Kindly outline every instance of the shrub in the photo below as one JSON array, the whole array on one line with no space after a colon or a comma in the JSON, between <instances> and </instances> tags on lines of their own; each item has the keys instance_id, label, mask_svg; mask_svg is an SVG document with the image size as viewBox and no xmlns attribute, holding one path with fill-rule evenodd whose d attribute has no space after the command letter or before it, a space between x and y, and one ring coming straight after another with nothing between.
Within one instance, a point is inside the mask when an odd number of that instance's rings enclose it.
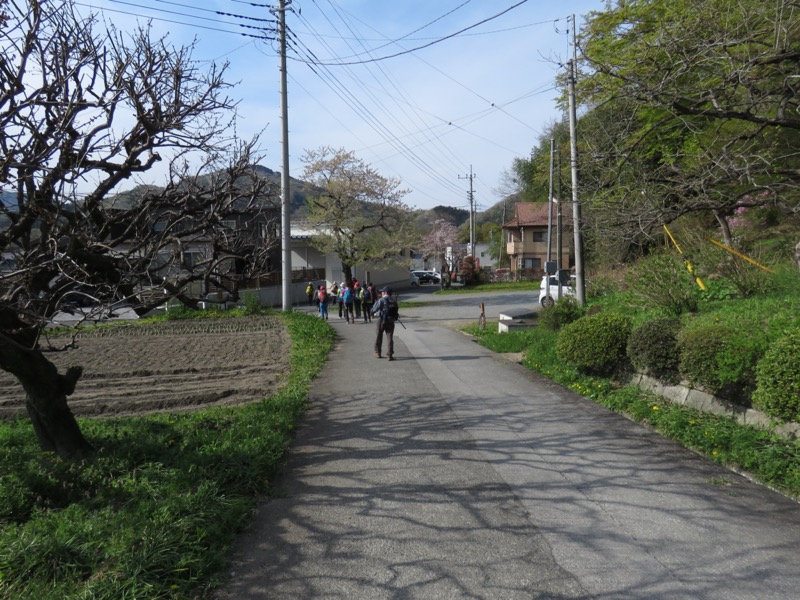
<instances>
[{"instance_id":1,"label":"shrub","mask_svg":"<svg viewBox=\"0 0 800 600\"><path fill-rule=\"evenodd\" d=\"M724 349L725 339L731 335L731 331L727 326L710 325L689 329L685 329L679 333L677 343L679 354L679 372L692 385L702 387L713 393L717 393L722 387L717 366L717 355Z\"/></svg>"},{"instance_id":2,"label":"shrub","mask_svg":"<svg viewBox=\"0 0 800 600\"><path fill-rule=\"evenodd\" d=\"M668 382L674 382L678 379L679 355L677 344L677 333L680 329L680 323L677 319L669 318L661 318L647 321L631 332L627 347L627 355L633 365L637 370L646 374Z\"/></svg>"},{"instance_id":3,"label":"shrub","mask_svg":"<svg viewBox=\"0 0 800 600\"><path fill-rule=\"evenodd\" d=\"M768 347L766 332L758 326L746 326L739 329L734 329L734 333L730 336L717 356L718 377L722 385L721 392L725 398L749 407L756 383L756 370L758 362L763 358Z\"/></svg>"},{"instance_id":4,"label":"shrub","mask_svg":"<svg viewBox=\"0 0 800 600\"><path fill-rule=\"evenodd\" d=\"M678 347L680 355L679 369L682 376L693 385L702 387L712 393L746 406L750 406L750 398L754 388L755 370L758 361L765 351L767 343L763 332L759 330L736 329L726 325L717 325L713 324L682 331L678 337Z\"/></svg>"},{"instance_id":5,"label":"shrub","mask_svg":"<svg viewBox=\"0 0 800 600\"><path fill-rule=\"evenodd\" d=\"M562 328L556 344L556 354L559 360L572 364L580 371L588 375L610 375L626 366L626 346L632 327L631 319L623 314L611 312L602 312L597 314L584 317Z\"/></svg>"},{"instance_id":6,"label":"shrub","mask_svg":"<svg viewBox=\"0 0 800 600\"><path fill-rule=\"evenodd\" d=\"M771 344L756 369L756 388L752 397L754 406L772 416L788 421L800 421L800 328L788 333Z\"/></svg>"},{"instance_id":7,"label":"shrub","mask_svg":"<svg viewBox=\"0 0 800 600\"><path fill-rule=\"evenodd\" d=\"M694 278L688 271L678 254L663 251L641 260L630 270L625 279L631 299L637 305L662 308L669 314L677 316L685 312L696 312L699 292Z\"/></svg>"},{"instance_id":8,"label":"shrub","mask_svg":"<svg viewBox=\"0 0 800 600\"><path fill-rule=\"evenodd\" d=\"M250 292L251 293L245 293L243 299L244 301L245 311L244 311L246 315L256 315L261 313L261 307L260 300L258 294Z\"/></svg>"},{"instance_id":9,"label":"shrub","mask_svg":"<svg viewBox=\"0 0 800 600\"><path fill-rule=\"evenodd\" d=\"M543 307L538 316L538 321L541 326L554 331L559 329L570 323L575 321L584 316L585 310L574 297L566 296L561 298L551 306Z\"/></svg>"}]
</instances>

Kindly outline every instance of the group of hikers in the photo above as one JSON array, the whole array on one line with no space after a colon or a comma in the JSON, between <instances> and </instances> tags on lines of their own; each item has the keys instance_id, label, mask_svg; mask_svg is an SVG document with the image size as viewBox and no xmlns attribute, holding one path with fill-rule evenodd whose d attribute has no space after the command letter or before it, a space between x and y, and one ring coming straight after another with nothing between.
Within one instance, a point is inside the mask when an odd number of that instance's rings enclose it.
<instances>
[{"instance_id":1,"label":"group of hikers","mask_svg":"<svg viewBox=\"0 0 800 600\"><path fill-rule=\"evenodd\" d=\"M392 291L387 285L377 292L372 282L365 285L358 281L353 281L352 286L345 283L339 284L335 282L327 289L326 285L319 285L315 288L310 281L306 288L309 306L316 303L320 318L329 319L329 306L339 306L339 319L344 318L348 324L354 324L356 319L363 319L364 323L372 322L373 315L378 317L374 356L382 359L382 341L385 334L387 341L387 357L391 362L394 353L393 340L394 324L399 318L396 298L392 295Z\"/></svg>"}]
</instances>

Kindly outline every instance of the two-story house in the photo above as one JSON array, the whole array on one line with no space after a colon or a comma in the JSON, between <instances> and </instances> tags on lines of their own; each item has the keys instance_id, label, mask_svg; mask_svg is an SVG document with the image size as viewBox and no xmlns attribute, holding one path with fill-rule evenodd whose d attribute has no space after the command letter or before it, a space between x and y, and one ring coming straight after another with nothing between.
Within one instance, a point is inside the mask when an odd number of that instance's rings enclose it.
<instances>
[{"instance_id":1,"label":"two-story house","mask_svg":"<svg viewBox=\"0 0 800 600\"><path fill-rule=\"evenodd\" d=\"M532 276L542 276L548 255L548 226L551 225L550 246L550 260L559 263L559 268L566 269L572 265L573 259L571 251L572 234L571 203L561 203L561 250L560 257L557 247L557 218L558 204L553 202L551 220L548 219L548 202L522 202L514 204L514 218L502 226L506 236L507 252L511 259L510 264L512 273L532 272Z\"/></svg>"}]
</instances>

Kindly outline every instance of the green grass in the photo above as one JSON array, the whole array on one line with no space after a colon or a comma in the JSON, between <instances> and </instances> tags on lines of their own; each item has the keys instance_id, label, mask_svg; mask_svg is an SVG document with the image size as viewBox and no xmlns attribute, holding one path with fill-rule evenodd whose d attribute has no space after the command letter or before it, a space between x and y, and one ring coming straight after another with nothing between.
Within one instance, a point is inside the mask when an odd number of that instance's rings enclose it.
<instances>
[{"instance_id":1,"label":"green grass","mask_svg":"<svg viewBox=\"0 0 800 600\"><path fill-rule=\"evenodd\" d=\"M501 334L488 329L481 331L474 325L464 328L485 346L496 352L524 352L523 365L594 401L651 427L663 435L728 467L747 472L757 480L793 497L800 497L800 442L780 437L766 430L740 425L732 418L705 413L671 403L650 393L644 392L633 386L623 386L611 379L581 375L576 369L557 360L554 349L558 333L541 327ZM713 301L701 303L698 314L683 316L684 327L700 326L708 322L736 323L740 326L767 327L772 337L789 328L800 326L800 297L791 291L778 289L774 295L725 302ZM624 310L640 322L659 313L643 309L635 310L626 303L624 294L615 294L594 303L604 305L604 310Z\"/></svg>"},{"instance_id":2,"label":"green grass","mask_svg":"<svg viewBox=\"0 0 800 600\"><path fill-rule=\"evenodd\" d=\"M305 408L309 386L333 345L333 333L326 323L304 313L288 312L280 315L286 322L292 338L290 375L284 387L272 397L242 407L208 409L189 414L166 414L143 417L79 421L85 435L98 451L83 462L70 462L40 451L28 420L0 424L0 597L11 599L61 600L73 598L120 599L198 598L222 573L235 532L244 527L258 498L268 495L292 436L294 422Z\"/></svg>"},{"instance_id":3,"label":"green grass","mask_svg":"<svg viewBox=\"0 0 800 600\"><path fill-rule=\"evenodd\" d=\"M473 284L461 287L446 288L442 290L437 290L434 294L446 295L470 293L479 293L509 291L523 291L534 290L538 292L540 288L540 281L533 281L531 282L502 282Z\"/></svg>"}]
</instances>

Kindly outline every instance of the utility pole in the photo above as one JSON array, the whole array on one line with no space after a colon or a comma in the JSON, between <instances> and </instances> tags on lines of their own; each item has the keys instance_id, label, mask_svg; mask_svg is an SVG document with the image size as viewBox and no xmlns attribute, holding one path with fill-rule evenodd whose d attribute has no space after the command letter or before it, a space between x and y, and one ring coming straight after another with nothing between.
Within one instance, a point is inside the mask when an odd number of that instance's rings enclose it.
<instances>
[{"instance_id":1,"label":"utility pole","mask_svg":"<svg viewBox=\"0 0 800 600\"><path fill-rule=\"evenodd\" d=\"M291 205L289 165L288 128L287 75L286 52L286 23L285 18L287 5L291 4L291 0L279 0L278 12L279 30L280 74L280 92L282 151L281 195L282 251L282 307L285 312L292 308L292 276L291 253Z\"/></svg>"},{"instance_id":2,"label":"utility pole","mask_svg":"<svg viewBox=\"0 0 800 600\"><path fill-rule=\"evenodd\" d=\"M581 306L585 306L585 293L583 263L583 254L581 212L578 196L577 144L576 133L575 81L575 62L571 59L568 64L569 74L569 115L571 151L570 155L572 188L573 218L575 255L576 298Z\"/></svg>"},{"instance_id":3,"label":"utility pole","mask_svg":"<svg viewBox=\"0 0 800 600\"><path fill-rule=\"evenodd\" d=\"M546 267L545 271L547 275L550 275L549 267L552 259L551 251L552 243L552 219L554 196L553 192L554 186L554 154L555 142L552 136L550 140L549 189L548 216L547 243L546 258Z\"/></svg>"},{"instance_id":4,"label":"utility pole","mask_svg":"<svg viewBox=\"0 0 800 600\"><path fill-rule=\"evenodd\" d=\"M469 203L469 229L470 227L469 235L470 255L474 262L475 251L474 253L475 241L475 233L474 204L473 179L477 176L472 172L472 165L470 165L470 173L466 176L459 176L459 179L468 179L469 181L470 187L468 195Z\"/></svg>"},{"instance_id":5,"label":"utility pole","mask_svg":"<svg viewBox=\"0 0 800 600\"><path fill-rule=\"evenodd\" d=\"M576 298L580 305L584 306L586 301L583 254L581 209L578 200L578 165L577 161L576 108L575 88L577 63L576 58L576 23L574 14L572 18L573 32L573 58L568 62L570 146L571 150L570 154L572 186L573 218L575 254Z\"/></svg>"}]
</instances>

